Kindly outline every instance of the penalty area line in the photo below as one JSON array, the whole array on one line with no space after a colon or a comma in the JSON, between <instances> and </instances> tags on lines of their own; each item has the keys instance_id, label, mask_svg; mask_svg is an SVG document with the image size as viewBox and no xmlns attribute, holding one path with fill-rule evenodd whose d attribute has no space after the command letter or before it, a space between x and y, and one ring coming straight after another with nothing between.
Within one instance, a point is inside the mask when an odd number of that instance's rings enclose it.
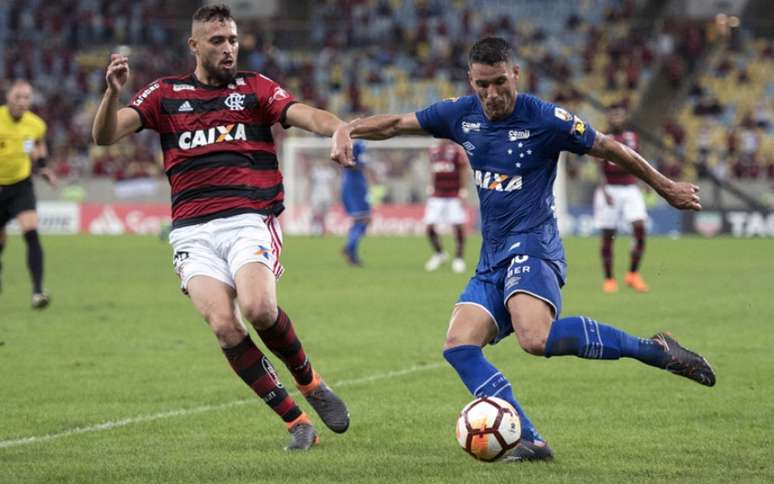
<instances>
[{"instance_id":1,"label":"penalty area line","mask_svg":"<svg viewBox=\"0 0 774 484\"><path fill-rule=\"evenodd\" d=\"M74 435L110 430L135 424L182 416L187 416L226 409L247 404L259 402L256 398L249 398L219 404L203 405L191 408L174 410L110 421L83 427L77 427L55 433L4 440L0 440L0 449L32 444L47 442ZM436 369L445 366L444 362L425 365L419 365L360 378L347 380L340 380L332 384L333 388L351 386L404 376L409 374ZM298 395L298 391L288 392L294 396Z\"/></svg>"}]
</instances>

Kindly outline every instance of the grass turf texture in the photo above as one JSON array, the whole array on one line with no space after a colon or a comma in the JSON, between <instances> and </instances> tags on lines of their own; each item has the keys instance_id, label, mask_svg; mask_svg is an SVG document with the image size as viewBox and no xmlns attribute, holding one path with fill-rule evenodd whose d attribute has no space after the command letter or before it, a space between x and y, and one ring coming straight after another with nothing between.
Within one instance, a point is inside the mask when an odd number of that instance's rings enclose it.
<instances>
[{"instance_id":1,"label":"grass turf texture","mask_svg":"<svg viewBox=\"0 0 774 484\"><path fill-rule=\"evenodd\" d=\"M440 349L450 311L468 276L452 274L448 264L434 274L421 270L430 250L420 238L369 238L363 243L364 269L346 267L339 253L342 239L287 238L283 260L288 271L279 284L279 302L290 314L314 364L351 407L352 425L344 436L321 429L323 443L305 455L283 452L288 436L283 425L232 373L208 329L178 290L167 244L150 237L44 237L47 285L54 301L44 313L31 311L23 241L15 235L3 255L3 289L0 306L0 482L466 482L651 482L655 481L744 482L774 481L774 465L770 455L774 400L771 378L774 374L771 240L650 239L642 271L653 292L641 296L624 287L615 295L603 295L596 239L567 239L570 278L563 292L565 315L584 314L644 336L666 328L689 347L705 354L718 372L718 385L710 389L630 360L603 362L566 357L548 360L526 355L511 337L486 352L510 379L520 400L558 455L554 464L479 464L459 449L453 434L457 412L471 399L451 368L443 363ZM193 408L187 413L25 444L8 444L15 439L61 433L75 428ZM628 241L617 241L616 270L620 281L628 263ZM479 243L475 238L469 241L467 258L471 273ZM288 387L291 381L283 366L279 372Z\"/></svg>"}]
</instances>

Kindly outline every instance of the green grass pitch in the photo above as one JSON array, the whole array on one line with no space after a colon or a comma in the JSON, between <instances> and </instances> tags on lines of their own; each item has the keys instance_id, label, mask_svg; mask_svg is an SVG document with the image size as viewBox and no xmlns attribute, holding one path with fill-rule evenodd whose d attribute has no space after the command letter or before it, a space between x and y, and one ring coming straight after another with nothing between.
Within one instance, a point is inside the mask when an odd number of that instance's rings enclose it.
<instances>
[{"instance_id":1,"label":"green grass pitch","mask_svg":"<svg viewBox=\"0 0 774 484\"><path fill-rule=\"evenodd\" d=\"M451 308L469 275L453 275L447 265L435 274L421 269L430 251L420 238L368 238L363 243L364 269L347 268L339 253L342 239L287 237L283 261L288 271L279 284L279 302L291 316L314 364L351 407L352 425L344 436L321 430L322 444L304 455L283 452L288 436L283 425L231 372L208 329L178 289L167 244L153 237L44 236L47 284L54 304L44 312L31 311L23 241L15 235L3 255L3 291L0 295L0 482L100 483L199 482L440 482L774 482L772 431L774 427L774 265L771 240L650 239L642 271L653 292L638 295L623 287L617 295L603 295L596 239L567 239L570 276L564 292L564 315L584 314L644 336L666 328L687 346L706 355L718 373L718 385L712 389L629 360L602 362L565 357L548 360L526 355L511 337L486 352L512 381L515 392L557 454L556 462L506 465L477 463L459 449L454 437L455 415L471 399L451 368L442 361L441 346ZM616 244L616 268L620 280L627 263L627 238ZM466 255L472 270L480 239L470 238Z\"/></svg>"}]
</instances>

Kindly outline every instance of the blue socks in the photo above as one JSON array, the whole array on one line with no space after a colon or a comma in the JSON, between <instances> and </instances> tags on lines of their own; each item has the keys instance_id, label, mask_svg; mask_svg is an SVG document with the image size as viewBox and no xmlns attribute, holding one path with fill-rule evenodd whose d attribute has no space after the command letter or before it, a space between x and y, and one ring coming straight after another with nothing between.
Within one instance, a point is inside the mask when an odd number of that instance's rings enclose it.
<instances>
[{"instance_id":1,"label":"blue socks","mask_svg":"<svg viewBox=\"0 0 774 484\"><path fill-rule=\"evenodd\" d=\"M511 385L508 381L484 356L481 348L474 345L464 345L445 350L443 354L445 358L457 372L467 388L475 397L492 396L500 398L510 403L518 412L522 428L522 437L529 441L544 440L537 431L512 393Z\"/></svg>"},{"instance_id":2,"label":"blue socks","mask_svg":"<svg viewBox=\"0 0 774 484\"><path fill-rule=\"evenodd\" d=\"M627 357L636 359L646 364L662 368L665 363L665 355L663 349L654 341L633 336L623 331L582 316L574 316L555 320L552 325L547 339L544 355L548 357L566 355L574 355L582 358L593 359L606 359L611 360Z\"/></svg>"},{"instance_id":3,"label":"blue socks","mask_svg":"<svg viewBox=\"0 0 774 484\"><path fill-rule=\"evenodd\" d=\"M357 255L357 251L358 245L360 241L364 235L366 231L368 224L361 221L355 221L349 230L348 235L346 246L346 249L350 254Z\"/></svg>"}]
</instances>

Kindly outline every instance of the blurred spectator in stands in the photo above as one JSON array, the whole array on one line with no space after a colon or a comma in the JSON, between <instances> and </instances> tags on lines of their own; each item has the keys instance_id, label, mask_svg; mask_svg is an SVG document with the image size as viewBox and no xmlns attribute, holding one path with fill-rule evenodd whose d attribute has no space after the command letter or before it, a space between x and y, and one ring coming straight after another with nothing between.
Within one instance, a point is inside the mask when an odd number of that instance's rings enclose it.
<instances>
[{"instance_id":1,"label":"blurred spectator in stands","mask_svg":"<svg viewBox=\"0 0 774 484\"><path fill-rule=\"evenodd\" d=\"M729 128L726 134L726 152L728 156L736 156L738 149L738 140L736 131L733 127Z\"/></svg>"},{"instance_id":2,"label":"blurred spectator in stands","mask_svg":"<svg viewBox=\"0 0 774 484\"><path fill-rule=\"evenodd\" d=\"M665 132L673 143L674 149L680 153L684 152L684 144L686 136L686 131L674 118L670 117L665 121L663 128Z\"/></svg>"},{"instance_id":3,"label":"blurred spectator in stands","mask_svg":"<svg viewBox=\"0 0 774 484\"><path fill-rule=\"evenodd\" d=\"M693 114L699 116L717 116L723 114L723 107L715 96L708 93L700 96L693 109Z\"/></svg>"},{"instance_id":4,"label":"blurred spectator in stands","mask_svg":"<svg viewBox=\"0 0 774 484\"><path fill-rule=\"evenodd\" d=\"M762 100L755 105L754 112L752 115L753 122L756 127L766 130L768 130L771 125L771 120L770 118L771 114L769 109L767 106L767 102L766 100ZM774 101L769 97L768 102L770 104Z\"/></svg>"}]
</instances>

